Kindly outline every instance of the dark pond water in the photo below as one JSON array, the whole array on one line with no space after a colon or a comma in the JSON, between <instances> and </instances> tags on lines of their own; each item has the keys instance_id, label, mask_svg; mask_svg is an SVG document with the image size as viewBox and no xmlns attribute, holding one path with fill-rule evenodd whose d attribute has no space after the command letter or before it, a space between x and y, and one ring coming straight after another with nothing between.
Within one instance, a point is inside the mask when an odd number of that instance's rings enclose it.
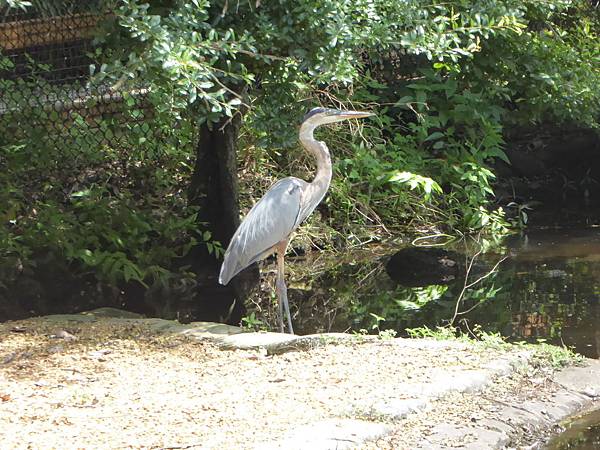
<instances>
[{"instance_id":1,"label":"dark pond water","mask_svg":"<svg viewBox=\"0 0 600 450\"><path fill-rule=\"evenodd\" d=\"M596 450L600 449L600 410L598 410L575 419L568 424L566 431L550 440L545 447L546 450Z\"/></svg>"},{"instance_id":2,"label":"dark pond water","mask_svg":"<svg viewBox=\"0 0 600 450\"><path fill-rule=\"evenodd\" d=\"M536 341L542 339L554 344L565 345L590 358L600 358L600 228L578 230L542 230L529 232L525 235L510 237L498 247L476 259L477 270L472 271L469 281L474 281L494 266L499 259L508 256L500 265L498 270L464 292L460 311L473 310L459 317L466 320L466 326L480 325L485 331L498 332L512 340ZM310 274L300 281L290 283L290 296L301 309L297 317L299 332L358 330L362 328L371 331L380 318L379 329L396 329L401 335L407 327L444 325L453 317L457 300L464 286L464 275L458 276L454 282L446 285L432 285L416 288L405 287L392 280L385 270L385 265L394 248L380 249L383 255L357 254L347 260L326 263L316 260L297 259L295 265L303 270L310 269ZM459 243L455 250L461 251Z\"/></svg>"}]
</instances>

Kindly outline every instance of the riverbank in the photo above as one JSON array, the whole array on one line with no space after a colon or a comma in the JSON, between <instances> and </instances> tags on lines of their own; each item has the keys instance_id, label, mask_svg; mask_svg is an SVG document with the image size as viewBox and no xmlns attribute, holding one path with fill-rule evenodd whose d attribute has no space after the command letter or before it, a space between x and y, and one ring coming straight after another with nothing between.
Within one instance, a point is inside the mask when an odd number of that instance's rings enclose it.
<instances>
[{"instance_id":1,"label":"riverbank","mask_svg":"<svg viewBox=\"0 0 600 450\"><path fill-rule=\"evenodd\" d=\"M386 339L364 336L328 335L298 339L276 334L239 334L239 328L203 323L185 325L158 319L142 319L134 315L106 309L92 314L47 317L0 324L0 436L4 448L57 448L74 447L97 448L366 448L370 449L437 448L497 448L532 444L550 435L563 417L592 406L600 394L600 362L585 360L582 365L555 371L549 359L558 355L548 351L543 355L529 347L505 345L493 338L478 341L419 339Z\"/></svg>"}]
</instances>

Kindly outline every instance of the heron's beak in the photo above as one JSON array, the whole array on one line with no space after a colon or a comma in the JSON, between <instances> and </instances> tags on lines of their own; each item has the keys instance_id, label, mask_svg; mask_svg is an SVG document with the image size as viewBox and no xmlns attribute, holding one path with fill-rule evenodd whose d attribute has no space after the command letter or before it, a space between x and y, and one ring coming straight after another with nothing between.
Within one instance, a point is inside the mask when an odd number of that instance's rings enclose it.
<instances>
[{"instance_id":1,"label":"heron's beak","mask_svg":"<svg viewBox=\"0 0 600 450\"><path fill-rule=\"evenodd\" d=\"M338 116L341 120L344 119L355 119L367 117L372 116L376 115L375 114L371 112L359 111L342 111Z\"/></svg>"},{"instance_id":2,"label":"heron's beak","mask_svg":"<svg viewBox=\"0 0 600 450\"><path fill-rule=\"evenodd\" d=\"M329 123L342 121L350 119L357 119L371 116L375 115L374 113L362 111L339 111L334 114L336 115L330 116Z\"/></svg>"}]
</instances>

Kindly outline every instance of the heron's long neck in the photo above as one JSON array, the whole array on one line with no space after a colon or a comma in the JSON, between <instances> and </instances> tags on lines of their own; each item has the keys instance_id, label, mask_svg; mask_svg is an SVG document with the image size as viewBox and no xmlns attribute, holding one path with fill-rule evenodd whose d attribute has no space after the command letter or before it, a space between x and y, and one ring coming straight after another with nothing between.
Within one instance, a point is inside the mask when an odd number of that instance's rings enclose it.
<instances>
[{"instance_id":1,"label":"heron's long neck","mask_svg":"<svg viewBox=\"0 0 600 450\"><path fill-rule=\"evenodd\" d=\"M329 151L325 143L316 140L313 135L314 126L304 123L300 130L299 139L304 148L315 157L316 161L317 171L316 175L311 184L318 193L322 195L319 196L319 201L327 190L330 184L332 176L332 165Z\"/></svg>"}]
</instances>

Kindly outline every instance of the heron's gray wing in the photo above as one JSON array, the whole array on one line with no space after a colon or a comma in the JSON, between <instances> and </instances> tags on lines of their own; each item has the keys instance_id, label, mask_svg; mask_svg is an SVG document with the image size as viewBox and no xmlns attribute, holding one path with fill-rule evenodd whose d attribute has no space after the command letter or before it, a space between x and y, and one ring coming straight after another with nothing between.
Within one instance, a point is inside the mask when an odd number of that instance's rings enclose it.
<instances>
[{"instance_id":1,"label":"heron's gray wing","mask_svg":"<svg viewBox=\"0 0 600 450\"><path fill-rule=\"evenodd\" d=\"M271 253L274 246L278 243L288 238L297 225L296 224L301 207L303 193L308 183L297 178L289 177L275 183L254 206L245 217L234 235L226 251L220 273L219 280L220 284L226 284L240 271Z\"/></svg>"}]
</instances>

